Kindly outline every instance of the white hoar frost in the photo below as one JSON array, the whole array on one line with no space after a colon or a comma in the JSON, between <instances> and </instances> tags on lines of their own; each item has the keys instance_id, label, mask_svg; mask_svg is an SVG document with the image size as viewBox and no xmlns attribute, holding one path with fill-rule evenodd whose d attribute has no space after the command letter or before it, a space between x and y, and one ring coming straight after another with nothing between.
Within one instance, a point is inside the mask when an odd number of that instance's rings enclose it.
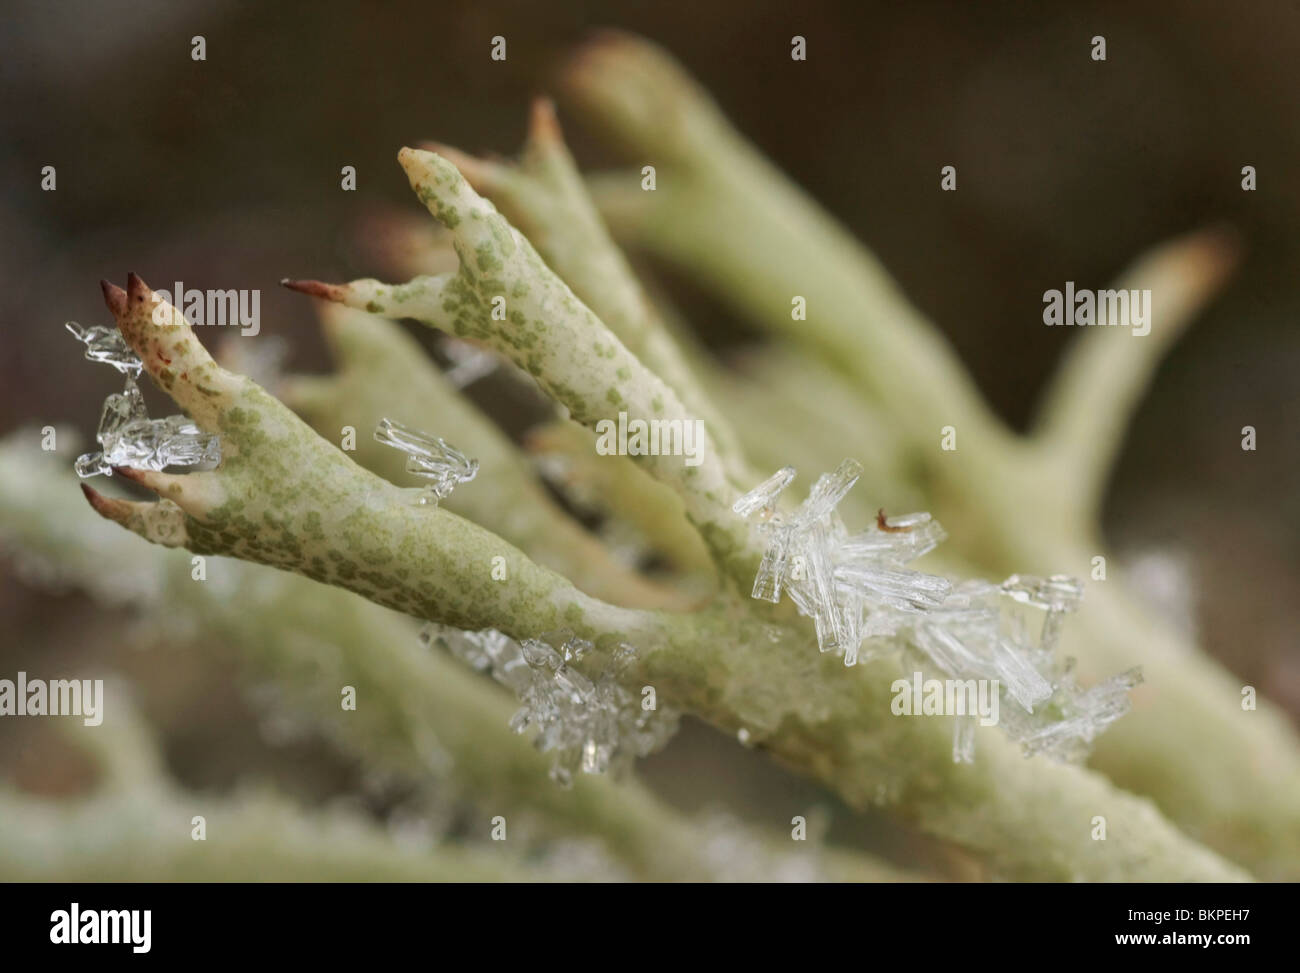
<instances>
[{"instance_id":1,"label":"white hoar frost","mask_svg":"<svg viewBox=\"0 0 1300 973\"><path fill-rule=\"evenodd\" d=\"M746 518L757 514L768 543L753 586L752 597L776 603L787 592L801 614L813 619L820 651L842 655L846 666L901 651L905 672L927 671L948 680L997 680L1000 696L1012 705L999 706L998 724L1031 755L1040 753L1063 762L1083 759L1093 739L1129 709L1128 691L1141 682L1140 669L1127 670L1085 691L1073 678L1074 659L1061 657L1058 650L1063 617L1077 609L1083 588L1077 579L1059 575L1043 578L1015 575L999 585L978 580L953 586L946 578L910 569L906 565L936 547L947 535L926 512L886 520L882 511L875 524L850 534L834 509L863 472L860 464L847 459L832 473L820 476L802 505L787 514L777 510L778 495L794 480L794 468L785 467L734 503L733 510ZM954 761L973 761L975 714L954 717ZM1043 613L1035 635L1025 615L1023 606Z\"/></svg>"},{"instance_id":2,"label":"white hoar frost","mask_svg":"<svg viewBox=\"0 0 1300 973\"><path fill-rule=\"evenodd\" d=\"M644 708L642 700L622 685L622 680L636 653L630 645L620 644L610 652L596 647L593 643L565 634L519 642L496 630L466 631L430 622L421 629L421 639L426 645L439 644L475 669L486 672L517 695L521 705L508 724L517 734L536 729L535 747L556 756L549 775L563 786L570 786L575 772L616 775L630 768L633 760L661 748L677 730L679 715L669 707Z\"/></svg>"},{"instance_id":3,"label":"white hoar frost","mask_svg":"<svg viewBox=\"0 0 1300 973\"><path fill-rule=\"evenodd\" d=\"M113 467L126 467L158 472L171 467L210 468L219 464L221 457L219 437L204 432L187 417L179 415L158 419L149 418L137 381L143 366L116 329L101 327L83 328L75 322L67 322L66 328L86 346L85 358L109 365L126 376L123 393L110 394L105 400L96 437L102 451L80 455L74 466L78 476L111 475Z\"/></svg>"},{"instance_id":4,"label":"white hoar frost","mask_svg":"<svg viewBox=\"0 0 1300 973\"><path fill-rule=\"evenodd\" d=\"M413 500L415 504L437 506L440 501L446 499L458 484L471 481L476 477L479 466L478 460L471 459L439 437L416 430L392 419L382 418L375 429L374 438L381 443L407 453L406 471L428 480L428 486L417 491Z\"/></svg>"}]
</instances>

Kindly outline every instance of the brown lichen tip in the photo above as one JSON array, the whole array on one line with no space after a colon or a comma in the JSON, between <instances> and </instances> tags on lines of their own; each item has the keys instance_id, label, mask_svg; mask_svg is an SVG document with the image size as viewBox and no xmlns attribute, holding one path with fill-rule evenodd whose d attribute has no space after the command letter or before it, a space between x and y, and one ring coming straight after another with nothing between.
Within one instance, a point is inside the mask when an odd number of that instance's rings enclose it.
<instances>
[{"instance_id":1,"label":"brown lichen tip","mask_svg":"<svg viewBox=\"0 0 1300 973\"><path fill-rule=\"evenodd\" d=\"M157 353L151 354L145 348L146 339L153 329L153 292L140 276L130 271L127 276L126 307L123 313L117 317L118 327L127 343L143 361L146 370L157 379L158 362Z\"/></svg>"},{"instance_id":2,"label":"brown lichen tip","mask_svg":"<svg viewBox=\"0 0 1300 973\"><path fill-rule=\"evenodd\" d=\"M127 281L127 294L129 303L144 303L150 300L152 292L148 285L134 272L128 272Z\"/></svg>"},{"instance_id":3,"label":"brown lichen tip","mask_svg":"<svg viewBox=\"0 0 1300 973\"><path fill-rule=\"evenodd\" d=\"M101 279L100 283L106 305L115 318L119 317L127 310L127 294L123 289L106 280Z\"/></svg>"},{"instance_id":4,"label":"brown lichen tip","mask_svg":"<svg viewBox=\"0 0 1300 973\"><path fill-rule=\"evenodd\" d=\"M293 280L286 278L280 281L281 285L291 290L311 296L334 302L344 302L346 294L346 285L331 284L315 280Z\"/></svg>"},{"instance_id":5,"label":"brown lichen tip","mask_svg":"<svg viewBox=\"0 0 1300 973\"><path fill-rule=\"evenodd\" d=\"M80 487L83 494L91 506L101 517L119 523L124 523L131 511L127 501L110 498L101 494L88 484L83 482Z\"/></svg>"},{"instance_id":6,"label":"brown lichen tip","mask_svg":"<svg viewBox=\"0 0 1300 973\"><path fill-rule=\"evenodd\" d=\"M563 142L563 135L559 124L554 102L549 97L537 96L532 101L530 109L529 128L530 139L538 143Z\"/></svg>"}]
</instances>

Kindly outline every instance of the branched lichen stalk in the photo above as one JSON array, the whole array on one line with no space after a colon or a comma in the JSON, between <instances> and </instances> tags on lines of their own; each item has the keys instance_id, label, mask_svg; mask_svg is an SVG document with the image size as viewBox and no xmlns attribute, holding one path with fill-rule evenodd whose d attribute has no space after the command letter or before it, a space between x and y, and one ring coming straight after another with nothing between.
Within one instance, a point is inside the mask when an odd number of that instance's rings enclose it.
<instances>
[{"instance_id":1,"label":"branched lichen stalk","mask_svg":"<svg viewBox=\"0 0 1300 973\"><path fill-rule=\"evenodd\" d=\"M545 260L635 356L680 396L690 413L703 419L734 484L746 489L759 477L746 463L736 432L697 382L677 344L664 325L618 246L612 241L565 144L551 101L539 98L533 103L528 139L519 165L478 159L435 143L428 147L451 161L479 192L491 198L506 217L534 245Z\"/></svg>"},{"instance_id":2,"label":"branched lichen stalk","mask_svg":"<svg viewBox=\"0 0 1300 973\"><path fill-rule=\"evenodd\" d=\"M299 289L387 316L411 317L454 334L486 342L525 369L554 400L566 407L574 420L594 430L602 420L615 421L621 412L630 419L674 423L682 430L696 420L671 387L644 365L542 260L530 243L472 188L450 162L433 153L405 148L398 156L420 200L453 233L461 267L456 275L419 278L405 285L389 286L369 279L346 285L296 284ZM731 484L706 425L699 439L697 462L687 463L682 454L663 451L637 458L653 475L680 493L688 515L720 561L736 579L750 579L761 553L750 530L730 509L740 492Z\"/></svg>"},{"instance_id":3,"label":"branched lichen stalk","mask_svg":"<svg viewBox=\"0 0 1300 973\"><path fill-rule=\"evenodd\" d=\"M179 400L194 401L195 374L222 396L201 421L222 434L223 464L216 472L174 476L134 473L131 477L167 495L177 523L166 541L202 552L230 554L317 577L420 617L468 628L496 627L520 639L564 627L591 640L626 642L641 650L634 677L658 688L661 698L733 732L743 728L774 755L822 780L859 807L878 800L935 835L960 841L999 873L1024 877L1232 879L1241 874L1179 834L1148 806L1083 770L1023 760L1000 741L973 767L952 764L949 731L942 720L897 720L889 710L888 680L872 668L847 674L836 660L810 651L806 626L780 627L761 619L749 599L727 596L688 616L621 609L592 600L498 539L445 511L414 507L394 488L359 468L253 383L225 373L207 358L178 311L162 325L152 319L152 294L134 275L126 295L107 290L122 332L153 375ZM158 508L94 498L96 509L146 535ZM508 556L511 581L503 586L485 579L483 556ZM1088 822L1101 813L1129 840L1092 842ZM1048 803L1079 826L1077 830L1042 823ZM953 802L947 791L959 786L968 800ZM188 490L189 478L198 476L202 490ZM185 369L177 375L169 370L178 359Z\"/></svg>"},{"instance_id":4,"label":"branched lichen stalk","mask_svg":"<svg viewBox=\"0 0 1300 973\"><path fill-rule=\"evenodd\" d=\"M411 480L404 470L404 454L375 442L370 433L385 416L436 433L479 462L478 478L443 501L443 507L489 529L527 553L533 560L562 574L582 590L604 600L633 607L667 607L684 603L679 595L649 582L613 559L606 548L553 501L537 477L527 457L447 381L415 341L390 321L331 302L320 305L324 331L338 363L338 373L330 378L291 379L285 383L284 397L325 438L337 437L346 425L357 431L355 461L397 485Z\"/></svg>"},{"instance_id":5,"label":"branched lichen stalk","mask_svg":"<svg viewBox=\"0 0 1300 973\"><path fill-rule=\"evenodd\" d=\"M153 631L172 651L188 647L201 652L214 641L239 649L251 672L277 685L293 716L321 730L336 747L376 771L397 775L419 789L435 772L487 811L514 818L522 811L539 817L549 837L595 837L632 876L653 880L710 879L703 848L709 837L696 822L665 806L637 782L581 774L567 791L548 780L549 759L506 727L514 705L496 688L453 659L420 646L415 620L298 576L232 560L211 565L210 583L195 583L187 556L151 550L108 523L78 518L79 501L69 489L76 478L30 435L0 442L0 541L13 556L59 588L75 587L114 605L126 598L140 614L137 639ZM106 784L135 791L158 784L160 766L148 764L149 747L119 745L133 728L106 736L84 735L84 742L103 743L101 760L116 767ZM828 879L860 881L904 880L909 875L863 855L828 847L820 870ZM275 877L311 873L310 863L272 858L265 867ZM358 708L345 712L337 703L342 685L355 689ZM148 579L148 584L124 592L115 582L119 575ZM763 846L773 859L790 851L774 837ZM404 875L437 875L433 867L414 861ZM371 878L396 877L379 855ZM68 816L109 810L100 802ZM120 852L105 848L104 862L115 862ZM177 871L194 861L174 862ZM23 835L26 824L9 832Z\"/></svg>"},{"instance_id":6,"label":"branched lichen stalk","mask_svg":"<svg viewBox=\"0 0 1300 973\"><path fill-rule=\"evenodd\" d=\"M752 148L725 120L709 98L663 51L622 35L604 35L583 52L569 73L570 91L587 116L641 159L662 160L657 192L641 193L633 173L623 172L597 180L594 196L616 234L671 260L760 323L803 342L835 369L858 379L861 393L906 436L913 484L923 490L925 506L944 520L957 556L986 574L1069 570L1085 577L1103 547L1095 523L1097 502L1127 417L1162 353L1232 265L1232 248L1221 234L1193 235L1135 267L1123 286L1152 289L1152 333L1141 337L1107 328L1087 329L1047 396L1043 422L1035 439L1012 436L992 415L952 353L862 246ZM1130 715L1107 734L1093 761L1119 781L1158 800L1164 812L1215 847L1268 876L1294 877L1300 869L1300 753L1296 732L1266 704L1253 713L1240 709L1240 684L1139 604L1117 575L1090 587L1090 609L1078 615L1077 635L1065 644L1091 674L1142 663L1147 681ZM807 322L790 320L791 296L808 299ZM937 448L943 426L957 429L957 448L950 452ZM776 395L798 395L800 390L785 382Z\"/></svg>"}]
</instances>

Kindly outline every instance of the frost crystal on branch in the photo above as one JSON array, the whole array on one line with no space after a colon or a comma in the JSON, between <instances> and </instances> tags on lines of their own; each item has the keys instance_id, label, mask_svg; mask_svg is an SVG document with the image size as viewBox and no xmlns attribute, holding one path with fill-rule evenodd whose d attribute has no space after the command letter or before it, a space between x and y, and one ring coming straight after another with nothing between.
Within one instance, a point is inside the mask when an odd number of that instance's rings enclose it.
<instances>
[{"instance_id":1,"label":"frost crystal on branch","mask_svg":"<svg viewBox=\"0 0 1300 973\"><path fill-rule=\"evenodd\" d=\"M1029 755L1041 753L1058 760L1081 760L1093 738L1128 710L1127 691L1142 681L1139 669L1126 672L1084 691L1072 676L1073 660L1058 657L1063 617L1077 609L1082 597L1083 583L1069 576L1012 576L1000 585L972 580L955 587L945 578L909 569L906 565L936 547L946 537L941 527L925 512L887 520L882 510L875 524L850 535L834 510L862 472L859 464L847 459L837 470L818 479L805 502L789 517L776 513L775 498L793 478L793 468L785 468L736 502L734 509L745 517L761 511L759 528L770 536L755 581L752 597L778 603L783 588L801 613L813 619L820 651L840 653L846 665L901 650L905 670L936 672L955 681L986 680L1008 698L996 721ZM973 761L975 716L964 712L955 718L953 752L956 762ZM1031 637L1020 606L1044 612L1036 639Z\"/></svg>"},{"instance_id":2,"label":"frost crystal on branch","mask_svg":"<svg viewBox=\"0 0 1300 973\"><path fill-rule=\"evenodd\" d=\"M180 415L159 419L149 419L136 379L142 370L142 362L130 349L117 331L101 327L83 328L75 322L67 322L66 328L87 346L86 359L107 364L126 376L123 393L111 394L105 400L96 439L102 448L100 452L83 454L75 463L76 473L83 478L101 474L110 475L114 466L161 472L169 467L215 467L221 460L219 437L205 433L189 419Z\"/></svg>"},{"instance_id":3,"label":"frost crystal on branch","mask_svg":"<svg viewBox=\"0 0 1300 973\"><path fill-rule=\"evenodd\" d=\"M636 757L644 756L664 745L677 729L678 713L667 707L649 709L620 682L636 653L632 647L622 643L611 652L598 649L589 641L565 635L518 642L496 630L466 631L431 623L422 628L421 638L426 645L438 642L475 669L486 672L517 695L522 705L508 724L517 734L535 728L537 749L556 753L550 776L563 786L570 786L575 772L600 774L625 771ZM578 663L595 677L590 678L578 669Z\"/></svg>"},{"instance_id":4,"label":"frost crystal on branch","mask_svg":"<svg viewBox=\"0 0 1300 973\"><path fill-rule=\"evenodd\" d=\"M904 526L876 525L851 536L834 510L860 476L863 468L856 461L846 460L833 472L819 477L805 502L790 516L775 513L775 497L794 478L795 470L788 466L740 499L733 508L745 517L761 510L766 520L758 526L770 536L754 584L753 597L776 603L784 587L801 613L814 619L820 651L841 653L847 666L856 664L864 635L892 633L896 623L882 629L880 622L899 613L924 611L941 603L951 587L947 579L906 569L905 564L932 549L945 535L926 513L912 516ZM893 615L881 615L883 609L892 609Z\"/></svg>"},{"instance_id":5,"label":"frost crystal on branch","mask_svg":"<svg viewBox=\"0 0 1300 973\"><path fill-rule=\"evenodd\" d=\"M796 474L795 467L786 466L758 486L741 497L733 505L733 511L745 518L760 510L764 519L769 519L775 512L775 502L777 497L793 480Z\"/></svg>"},{"instance_id":6,"label":"frost crystal on branch","mask_svg":"<svg viewBox=\"0 0 1300 973\"><path fill-rule=\"evenodd\" d=\"M64 327L86 346L85 359L107 364L131 378L138 378L144 365L129 347L117 329L96 326L89 328L83 328L76 322L67 322Z\"/></svg>"},{"instance_id":7,"label":"frost crystal on branch","mask_svg":"<svg viewBox=\"0 0 1300 973\"><path fill-rule=\"evenodd\" d=\"M479 466L478 461L469 458L440 438L411 428L390 418L381 418L373 435L378 442L405 452L408 456L406 471L429 480L429 484L420 494L415 503L436 505L452 493L457 485L475 479Z\"/></svg>"},{"instance_id":8,"label":"frost crystal on branch","mask_svg":"<svg viewBox=\"0 0 1300 973\"><path fill-rule=\"evenodd\" d=\"M1076 610L1082 599L1083 585L1078 579L1062 575L1054 575L1044 579L1017 575L1013 575L1002 584L1002 592L1018 602L1047 610L1040 642L1045 650L1054 651L1058 643L1063 616Z\"/></svg>"}]
</instances>

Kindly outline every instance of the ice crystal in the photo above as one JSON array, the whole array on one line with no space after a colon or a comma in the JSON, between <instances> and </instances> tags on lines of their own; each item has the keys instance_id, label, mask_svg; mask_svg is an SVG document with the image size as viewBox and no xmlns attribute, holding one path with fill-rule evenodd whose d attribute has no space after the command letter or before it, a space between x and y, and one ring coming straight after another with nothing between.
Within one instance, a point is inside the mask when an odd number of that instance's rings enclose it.
<instances>
[{"instance_id":1,"label":"ice crystal","mask_svg":"<svg viewBox=\"0 0 1300 973\"><path fill-rule=\"evenodd\" d=\"M795 467L786 466L758 486L741 497L732 507L735 512L745 517L761 510L766 518L770 518L775 511L775 502L777 497L793 480L796 474Z\"/></svg>"},{"instance_id":2,"label":"ice crystal","mask_svg":"<svg viewBox=\"0 0 1300 973\"><path fill-rule=\"evenodd\" d=\"M597 649L593 643L565 634L517 641L496 630L466 631L430 623L420 633L426 645L437 643L479 671L485 672L515 693L522 705L508 723L517 734L536 729L535 746L555 755L550 777L565 787L571 785L574 773L620 773L635 759L663 746L676 730L679 714L667 707L644 710L641 699L621 684L636 653L630 645L620 644L612 650Z\"/></svg>"},{"instance_id":3,"label":"ice crystal","mask_svg":"<svg viewBox=\"0 0 1300 973\"><path fill-rule=\"evenodd\" d=\"M1079 580L1061 574L1043 578L1015 574L1000 584L970 580L954 587L946 578L909 569L908 564L936 547L946 535L926 512L888 519L881 510L875 524L850 535L834 510L861 474L861 466L848 459L832 473L820 476L803 504L790 515L776 513L775 498L794 478L793 468L785 468L740 499L733 508L744 516L762 513L758 527L767 535L767 546L755 579L752 597L776 603L787 592L800 613L812 619L820 651L838 653L849 666L874 657L901 652L905 670L935 673L952 680L988 680L1008 705L998 707L998 723L1029 755L1041 753L1058 760L1081 760L1094 737L1128 710L1127 691L1142 681L1139 670L1131 670L1084 691L1072 676L1073 660L1059 656L1059 644L1064 617L1078 608L1084 588ZM952 759L959 762L973 761L976 718L968 713L955 716ZM1024 609L1042 612L1036 635L1024 614Z\"/></svg>"},{"instance_id":4,"label":"ice crystal","mask_svg":"<svg viewBox=\"0 0 1300 973\"><path fill-rule=\"evenodd\" d=\"M201 468L216 466L221 458L219 437L204 432L188 418L180 415L157 419L149 418L136 380L142 369L142 362L130 349L117 331L101 327L83 328L75 322L68 322L66 328L86 345L86 358L107 364L125 375L124 392L109 395L105 400L96 437L102 451L80 455L73 467L81 478L102 474L110 475L114 466L161 472L169 467Z\"/></svg>"},{"instance_id":5,"label":"ice crystal","mask_svg":"<svg viewBox=\"0 0 1300 973\"><path fill-rule=\"evenodd\" d=\"M390 418L382 418L375 429L374 438L381 443L407 453L406 471L429 480L428 486L421 491L414 501L418 504L430 504L435 506L452 492L458 484L474 480L480 466L476 459L471 459L440 438L411 428Z\"/></svg>"},{"instance_id":6,"label":"ice crystal","mask_svg":"<svg viewBox=\"0 0 1300 973\"><path fill-rule=\"evenodd\" d=\"M64 327L86 346L85 359L107 364L131 378L138 378L144 365L129 347L117 329L97 326L84 328L76 322L67 322Z\"/></svg>"}]
</instances>

